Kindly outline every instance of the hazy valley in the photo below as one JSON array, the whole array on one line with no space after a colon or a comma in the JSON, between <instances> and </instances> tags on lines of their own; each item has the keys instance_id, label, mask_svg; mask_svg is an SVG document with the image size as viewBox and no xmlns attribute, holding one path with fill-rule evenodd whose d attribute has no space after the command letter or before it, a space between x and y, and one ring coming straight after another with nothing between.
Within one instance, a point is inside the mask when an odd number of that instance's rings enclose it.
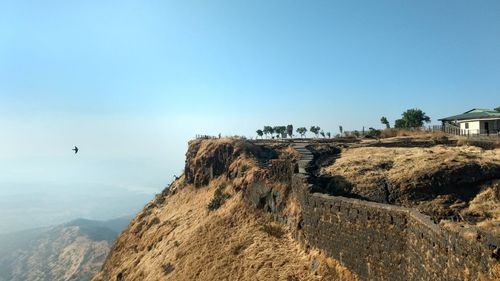
<instances>
[{"instance_id":1,"label":"hazy valley","mask_svg":"<svg viewBox=\"0 0 500 281\"><path fill-rule=\"evenodd\" d=\"M107 221L98 221L79 219L57 226L34 229L0 235L0 281L39 281L70 280L81 281L90 280L99 269L107 256L116 237L127 225L131 218L126 217Z\"/></svg>"}]
</instances>

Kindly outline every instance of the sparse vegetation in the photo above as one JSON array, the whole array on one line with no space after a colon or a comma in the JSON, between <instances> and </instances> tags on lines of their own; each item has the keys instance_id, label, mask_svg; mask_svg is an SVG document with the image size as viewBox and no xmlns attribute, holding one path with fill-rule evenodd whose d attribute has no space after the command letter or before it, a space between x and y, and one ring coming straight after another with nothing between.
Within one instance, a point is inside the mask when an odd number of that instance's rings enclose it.
<instances>
[{"instance_id":1,"label":"sparse vegetation","mask_svg":"<svg viewBox=\"0 0 500 281\"><path fill-rule=\"evenodd\" d=\"M267 138L269 134L273 138L294 138L294 125L290 124L286 126L265 126L261 129L256 130L257 137L263 138L264 135ZM324 138L331 138L332 136L331 132L326 132L318 126L311 126L309 130L314 134L317 139L320 135ZM299 127L295 129L295 132L299 134L301 138L305 138L308 131L307 127ZM340 137L344 132L342 126L339 126L340 132Z\"/></svg>"},{"instance_id":2,"label":"sparse vegetation","mask_svg":"<svg viewBox=\"0 0 500 281\"><path fill-rule=\"evenodd\" d=\"M208 211L213 211L218 209L224 204L226 200L227 200L232 196L229 194L224 192L226 185L224 184L220 184L216 189L214 193L214 196L207 206Z\"/></svg>"},{"instance_id":3,"label":"sparse vegetation","mask_svg":"<svg viewBox=\"0 0 500 281\"><path fill-rule=\"evenodd\" d=\"M375 129L371 127L369 129L368 136L373 138L380 139L382 132L383 131Z\"/></svg>"}]
</instances>

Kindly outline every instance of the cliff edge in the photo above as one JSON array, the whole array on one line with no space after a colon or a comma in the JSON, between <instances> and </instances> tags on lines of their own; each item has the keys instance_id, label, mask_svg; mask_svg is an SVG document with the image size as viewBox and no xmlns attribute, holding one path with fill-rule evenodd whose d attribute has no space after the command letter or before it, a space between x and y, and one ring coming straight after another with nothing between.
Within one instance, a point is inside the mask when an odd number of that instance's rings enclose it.
<instances>
[{"instance_id":1,"label":"cliff edge","mask_svg":"<svg viewBox=\"0 0 500 281\"><path fill-rule=\"evenodd\" d=\"M379 143L350 142L346 143L250 141L235 139L192 140L187 148L185 173L147 205L142 210L117 240L101 271L93 280L324 280L401 280L402 275L408 280L496 280L500 279L498 223L500 207L498 181L500 171L498 151L479 151L454 145L444 146L419 141L415 148L409 140L394 140L389 147L381 148Z\"/></svg>"},{"instance_id":2,"label":"cliff edge","mask_svg":"<svg viewBox=\"0 0 500 281\"><path fill-rule=\"evenodd\" d=\"M358 280L355 276L336 261L315 250L306 250L293 238L285 225L276 222L272 214L266 211L271 209L289 213L297 212L289 187L274 178L282 176L274 162L291 161L297 156L296 151L285 145L256 145L244 140L221 139L191 141L186 155L185 173L148 204L143 209L116 241L101 271L93 280L234 280ZM272 204L265 198L274 198L276 204Z\"/></svg>"}]
</instances>

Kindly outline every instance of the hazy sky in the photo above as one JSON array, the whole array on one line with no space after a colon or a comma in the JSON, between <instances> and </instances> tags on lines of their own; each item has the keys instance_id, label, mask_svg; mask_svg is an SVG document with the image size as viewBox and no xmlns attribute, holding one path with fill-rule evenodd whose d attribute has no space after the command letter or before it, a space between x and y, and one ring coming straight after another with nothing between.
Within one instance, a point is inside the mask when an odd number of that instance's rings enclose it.
<instances>
[{"instance_id":1,"label":"hazy sky","mask_svg":"<svg viewBox=\"0 0 500 281\"><path fill-rule=\"evenodd\" d=\"M254 135L255 130L265 125L317 125L336 134L340 124L347 130L380 125L379 119L384 114L392 123L404 109L415 107L423 109L433 120L462 112L475 107L493 108L500 105L500 1L370 1L256 1L124 1L68 1L45 1L1 0L0 9L0 200L35 200L40 192L49 197L63 193L72 198L81 198L82 191L92 192L93 197L112 189L145 201L139 194L152 194L161 190L182 169L187 140L196 134L231 134ZM71 150L74 144L80 146L82 152L75 156ZM0 207L0 220L8 216Z\"/></svg>"}]
</instances>

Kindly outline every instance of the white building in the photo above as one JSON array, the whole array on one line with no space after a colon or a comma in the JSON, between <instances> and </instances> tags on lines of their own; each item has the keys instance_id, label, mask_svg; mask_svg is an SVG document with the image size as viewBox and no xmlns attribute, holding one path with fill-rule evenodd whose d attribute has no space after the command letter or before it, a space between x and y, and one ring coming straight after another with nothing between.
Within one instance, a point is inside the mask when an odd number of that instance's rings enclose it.
<instances>
[{"instance_id":1,"label":"white building","mask_svg":"<svg viewBox=\"0 0 500 281\"><path fill-rule=\"evenodd\" d=\"M449 129L449 131L452 131L457 134L464 135L484 135L499 134L500 130L500 112L494 110L484 109L473 109L462 114L445 118L439 120L443 122L443 127Z\"/></svg>"}]
</instances>

